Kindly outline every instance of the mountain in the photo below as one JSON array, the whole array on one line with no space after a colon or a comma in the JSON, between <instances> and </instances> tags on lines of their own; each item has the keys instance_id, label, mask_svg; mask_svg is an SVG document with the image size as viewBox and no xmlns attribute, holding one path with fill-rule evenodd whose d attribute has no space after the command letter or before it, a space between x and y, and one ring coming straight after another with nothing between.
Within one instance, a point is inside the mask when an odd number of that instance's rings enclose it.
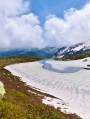
<instances>
[{"instance_id":1,"label":"mountain","mask_svg":"<svg viewBox=\"0 0 90 119\"><path fill-rule=\"evenodd\" d=\"M90 41L82 43L81 43L68 47L64 47L59 49L54 53L54 57L59 58L65 57L69 57L74 56L80 53L82 53L86 51L90 50Z\"/></svg>"},{"instance_id":2,"label":"mountain","mask_svg":"<svg viewBox=\"0 0 90 119\"><path fill-rule=\"evenodd\" d=\"M86 51L90 50L90 41L87 41L89 42L81 43L68 47L57 48L53 47L46 47L42 49L36 49L38 48L32 49L21 49L7 50L0 50L0 57L13 56L35 56L45 58L52 58L52 57L56 58L69 57L74 56L80 53L82 53Z\"/></svg>"},{"instance_id":3,"label":"mountain","mask_svg":"<svg viewBox=\"0 0 90 119\"><path fill-rule=\"evenodd\" d=\"M21 52L17 55L22 56L35 56L45 58L49 58L53 57L53 55L57 48L51 47L45 47L47 48L39 49L34 49L26 50L23 52Z\"/></svg>"},{"instance_id":4,"label":"mountain","mask_svg":"<svg viewBox=\"0 0 90 119\"><path fill-rule=\"evenodd\" d=\"M34 48L36 49L16 49L12 50L0 51L0 55L1 57L10 56L35 56L45 58L49 58L53 57L54 52L58 49L54 47L45 47L47 48L40 49Z\"/></svg>"},{"instance_id":5,"label":"mountain","mask_svg":"<svg viewBox=\"0 0 90 119\"><path fill-rule=\"evenodd\" d=\"M90 57L90 50L83 52L73 56L69 57L56 58L56 57L52 59L56 60L60 60L67 61L74 60L83 59L89 57ZM83 60L86 61L87 61L87 59Z\"/></svg>"},{"instance_id":6,"label":"mountain","mask_svg":"<svg viewBox=\"0 0 90 119\"><path fill-rule=\"evenodd\" d=\"M74 60L80 59L87 58L85 57L90 57L90 50L83 52L71 57L68 58Z\"/></svg>"}]
</instances>

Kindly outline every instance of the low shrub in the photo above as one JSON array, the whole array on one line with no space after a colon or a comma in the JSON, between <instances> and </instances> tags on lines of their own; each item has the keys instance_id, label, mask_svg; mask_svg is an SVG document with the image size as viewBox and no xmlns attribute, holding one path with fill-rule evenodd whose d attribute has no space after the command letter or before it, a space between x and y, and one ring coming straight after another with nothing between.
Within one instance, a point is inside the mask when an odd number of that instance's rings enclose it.
<instances>
[{"instance_id":1,"label":"low shrub","mask_svg":"<svg viewBox=\"0 0 90 119\"><path fill-rule=\"evenodd\" d=\"M22 109L17 105L18 106L11 104L13 103L9 102L0 101L0 119L27 119L25 118L24 117L24 116L22 112Z\"/></svg>"}]
</instances>

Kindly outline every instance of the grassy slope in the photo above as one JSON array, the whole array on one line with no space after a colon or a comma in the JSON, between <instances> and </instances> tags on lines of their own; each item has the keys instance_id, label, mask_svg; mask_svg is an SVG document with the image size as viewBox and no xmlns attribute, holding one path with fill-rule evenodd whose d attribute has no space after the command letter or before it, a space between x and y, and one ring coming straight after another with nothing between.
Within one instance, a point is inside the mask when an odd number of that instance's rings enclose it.
<instances>
[{"instance_id":1,"label":"grassy slope","mask_svg":"<svg viewBox=\"0 0 90 119\"><path fill-rule=\"evenodd\" d=\"M43 58L31 57L22 57L18 56L20 57L10 57L0 58L0 81L2 81L5 86L6 93L1 102L0 100L0 119L78 119L80 118L75 115L71 114L65 114L59 111L59 109L54 109L54 107L43 104L41 100L45 94L39 92L35 90L30 87L25 85L25 83L21 82L19 77L14 76L8 71L3 68L3 67L7 65L16 63L27 62L40 60ZM32 91L37 94L34 94L27 91Z\"/></svg>"},{"instance_id":2,"label":"grassy slope","mask_svg":"<svg viewBox=\"0 0 90 119\"><path fill-rule=\"evenodd\" d=\"M56 60L73 60L82 59L88 57L90 57L90 50L87 51L74 56L70 57L57 58L53 58Z\"/></svg>"}]
</instances>

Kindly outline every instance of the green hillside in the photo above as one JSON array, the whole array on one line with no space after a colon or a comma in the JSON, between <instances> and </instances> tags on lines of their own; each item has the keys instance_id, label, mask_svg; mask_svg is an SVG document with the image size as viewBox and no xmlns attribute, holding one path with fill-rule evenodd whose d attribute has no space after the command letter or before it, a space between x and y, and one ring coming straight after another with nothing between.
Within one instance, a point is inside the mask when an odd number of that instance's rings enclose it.
<instances>
[{"instance_id":1,"label":"green hillside","mask_svg":"<svg viewBox=\"0 0 90 119\"><path fill-rule=\"evenodd\" d=\"M82 59L88 57L90 57L90 50L79 54L72 57L70 57L70 59L74 59L74 60L78 59Z\"/></svg>"}]
</instances>

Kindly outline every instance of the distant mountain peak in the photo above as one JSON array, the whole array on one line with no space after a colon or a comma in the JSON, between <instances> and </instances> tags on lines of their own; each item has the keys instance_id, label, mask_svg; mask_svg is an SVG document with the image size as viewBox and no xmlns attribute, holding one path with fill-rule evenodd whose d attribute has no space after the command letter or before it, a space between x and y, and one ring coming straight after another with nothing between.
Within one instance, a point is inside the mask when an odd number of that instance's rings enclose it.
<instances>
[{"instance_id":1,"label":"distant mountain peak","mask_svg":"<svg viewBox=\"0 0 90 119\"><path fill-rule=\"evenodd\" d=\"M72 46L66 47L61 48L57 50L54 54L54 57L60 58L63 57L68 57L76 55L79 53L80 53L90 50L90 40L88 41L83 43L79 43Z\"/></svg>"}]
</instances>

